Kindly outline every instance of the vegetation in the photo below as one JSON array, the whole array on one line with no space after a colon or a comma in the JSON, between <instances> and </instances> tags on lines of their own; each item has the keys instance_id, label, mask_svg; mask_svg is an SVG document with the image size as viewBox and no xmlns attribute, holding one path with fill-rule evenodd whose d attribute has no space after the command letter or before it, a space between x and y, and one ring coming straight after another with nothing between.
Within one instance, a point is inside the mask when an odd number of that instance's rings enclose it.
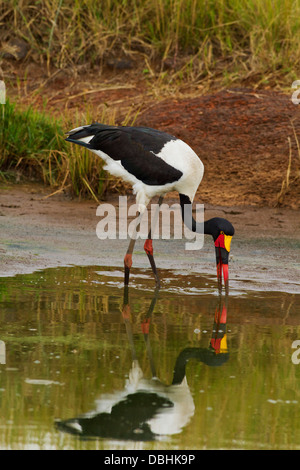
<instances>
[{"instance_id":1,"label":"vegetation","mask_svg":"<svg viewBox=\"0 0 300 470\"><path fill-rule=\"evenodd\" d=\"M62 132L57 122L46 115L29 108L24 111L18 109L8 101L6 104L1 106L0 123L0 169L9 172L11 169L20 167L30 173L40 174L45 182L50 183L54 181L57 176L57 170L51 164L51 160L55 158L58 163L59 157L58 152L63 151L63 145L60 140Z\"/></svg>"},{"instance_id":2,"label":"vegetation","mask_svg":"<svg viewBox=\"0 0 300 470\"><path fill-rule=\"evenodd\" d=\"M49 77L54 68L75 68L86 63L90 67L102 65L112 58L129 58L136 61L144 72L156 80L157 85L176 83L219 83L223 85L238 83L255 85L290 85L298 76L300 68L300 0L74 0L21 0L0 0L1 51L13 52L13 46L9 43L12 38L22 39L28 46L27 59L48 66ZM59 122L42 111L37 112L30 108L22 108L9 103L0 106L0 178L8 179L16 169L29 176L38 178L53 187L54 192L67 188L74 195L90 195L97 200L102 197L106 189L112 185L119 188L121 183L107 176L103 170L101 161L83 149L75 146L66 146L63 137L65 130L90 121L86 115L82 121L75 116L63 116L64 122ZM282 202L291 183L290 163L277 202ZM114 117L104 114L101 121L114 123ZM126 123L132 124L136 116L127 115Z\"/></svg>"},{"instance_id":3,"label":"vegetation","mask_svg":"<svg viewBox=\"0 0 300 470\"><path fill-rule=\"evenodd\" d=\"M300 144L292 121L291 123L292 127L297 149L296 162L294 175L292 175L292 150L291 139L292 138L288 137L289 148L289 152L288 163L286 173L282 181L281 189L277 196L277 205L281 205L284 201L286 194L289 190L291 186L299 181L300 177Z\"/></svg>"},{"instance_id":4,"label":"vegetation","mask_svg":"<svg viewBox=\"0 0 300 470\"><path fill-rule=\"evenodd\" d=\"M29 44L32 56L41 61L53 64L58 67L85 63L98 64L115 53L143 57L147 61L153 59L163 62L170 57L176 60L179 55L190 58L184 63L184 71L199 79L204 76L219 73L226 79L231 81L241 77L247 78L254 75L256 80L278 79L288 75L289 79L295 74L300 62L300 0L100 0L40 0L36 2L29 0L0 0L0 22L3 29L2 39L19 36Z\"/></svg>"},{"instance_id":5,"label":"vegetation","mask_svg":"<svg viewBox=\"0 0 300 470\"><path fill-rule=\"evenodd\" d=\"M102 161L83 148L72 145L66 145L63 129L68 129L78 126L78 122L71 122L67 118L65 123L60 122L43 112L36 111L29 107L23 110L8 101L5 105L1 105L0 110L0 179L5 180L15 176L15 170L21 170L22 174L42 181L59 191L65 189L77 196L84 196L88 194L98 201L110 184L119 185L119 181L105 176Z\"/></svg>"}]
</instances>

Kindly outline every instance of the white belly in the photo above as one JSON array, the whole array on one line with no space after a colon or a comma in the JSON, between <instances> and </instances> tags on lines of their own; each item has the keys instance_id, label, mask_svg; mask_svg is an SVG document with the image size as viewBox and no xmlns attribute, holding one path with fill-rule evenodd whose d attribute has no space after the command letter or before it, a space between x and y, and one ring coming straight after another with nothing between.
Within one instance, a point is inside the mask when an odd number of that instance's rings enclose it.
<instances>
[{"instance_id":1,"label":"white belly","mask_svg":"<svg viewBox=\"0 0 300 470\"><path fill-rule=\"evenodd\" d=\"M201 160L188 144L178 139L179 140L168 141L157 156L163 159L167 163L183 173L182 178L173 184L173 190L186 195L193 201L196 192L203 177L204 171L204 166Z\"/></svg>"},{"instance_id":2,"label":"white belly","mask_svg":"<svg viewBox=\"0 0 300 470\"><path fill-rule=\"evenodd\" d=\"M141 211L142 212L152 198L158 195L163 195L174 190L186 195L193 201L197 189L203 177L204 169L203 163L194 151L186 143L181 140L173 140L166 143L159 153L155 155L163 160L171 166L177 169L183 173L182 177L177 181L168 184L160 185L147 185L139 180L122 166L121 161L114 160L102 151L96 150L91 150L103 159L105 163L104 169L114 176L119 177L131 184Z\"/></svg>"}]
</instances>

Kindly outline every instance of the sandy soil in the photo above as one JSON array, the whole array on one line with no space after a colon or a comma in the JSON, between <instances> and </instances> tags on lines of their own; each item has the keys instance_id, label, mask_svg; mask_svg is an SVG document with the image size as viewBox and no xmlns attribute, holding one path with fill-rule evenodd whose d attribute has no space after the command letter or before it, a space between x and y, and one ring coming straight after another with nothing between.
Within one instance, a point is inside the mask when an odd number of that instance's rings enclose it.
<instances>
[{"instance_id":1,"label":"sandy soil","mask_svg":"<svg viewBox=\"0 0 300 470\"><path fill-rule=\"evenodd\" d=\"M51 191L39 185L11 185L1 189L0 200L0 225L1 231L0 254L0 276L9 276L21 273L28 273L44 268L68 265L90 265L123 267L123 260L128 241L124 240L99 240L96 235L96 226L100 219L96 214L97 204L92 201L75 201L62 194L48 197ZM230 267L231 286L237 291L247 289L266 290L279 290L289 292L300 292L300 218L299 211L288 209L260 208L245 205L228 207L206 205L205 219L218 215L230 219L235 226L236 232L232 244ZM201 273L215 276L214 246L210 237L205 237L204 249L197 251L185 251L185 240L158 240L154 242L156 260L158 268L174 270L183 273ZM134 257L134 267L149 269L148 260L143 251L143 243L140 239L136 245ZM118 198L115 196L106 201L118 206ZM178 199L169 198L168 203L178 202Z\"/></svg>"}]
</instances>

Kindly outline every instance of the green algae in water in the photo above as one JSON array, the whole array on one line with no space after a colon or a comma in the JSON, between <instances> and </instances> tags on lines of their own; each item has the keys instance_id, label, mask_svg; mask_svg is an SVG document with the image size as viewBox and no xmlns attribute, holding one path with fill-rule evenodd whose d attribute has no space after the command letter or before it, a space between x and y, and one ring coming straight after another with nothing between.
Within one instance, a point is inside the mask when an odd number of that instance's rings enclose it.
<instances>
[{"instance_id":1,"label":"green algae in water","mask_svg":"<svg viewBox=\"0 0 300 470\"><path fill-rule=\"evenodd\" d=\"M32 274L0 279L0 407L1 411L0 448L5 449L230 449L300 449L299 413L300 393L300 365L292 362L293 342L300 339L299 315L300 295L281 292L231 292L227 302L216 294L215 280L198 275L178 276L166 270L163 274L164 283L159 293L155 292L150 271L134 270L124 309L123 272L115 268L83 267L50 269ZM172 383L175 377L182 377L182 363L185 367L186 386L180 388ZM179 418L174 422L174 411L178 411ZM167 426L168 420L173 422L172 428Z\"/></svg>"}]
</instances>

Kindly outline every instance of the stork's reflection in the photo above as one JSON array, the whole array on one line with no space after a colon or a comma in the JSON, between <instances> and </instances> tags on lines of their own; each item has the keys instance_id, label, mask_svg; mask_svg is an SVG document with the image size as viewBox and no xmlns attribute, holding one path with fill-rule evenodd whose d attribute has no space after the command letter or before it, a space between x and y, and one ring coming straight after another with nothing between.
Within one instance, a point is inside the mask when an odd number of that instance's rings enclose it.
<instances>
[{"instance_id":1,"label":"stork's reflection","mask_svg":"<svg viewBox=\"0 0 300 470\"><path fill-rule=\"evenodd\" d=\"M150 380L145 377L139 363L134 342L128 293L128 286L124 286L124 300L122 313L132 354L132 364L124 389L108 395L101 395L95 402L95 408L90 412L76 418L56 422L58 430L87 438L94 438L98 437L121 440L146 441L161 439L181 432L194 415L195 407L192 395L186 379L186 366L190 360L201 362L209 366L220 366L228 360L229 356L227 349L226 331L227 311L227 297L224 302L220 295L215 314L212 334L208 348L185 348L179 354L174 365L172 384L166 385L158 379L152 353L150 341L151 317L158 299L159 289L155 290L152 301L141 325L152 376Z\"/></svg>"}]
</instances>

